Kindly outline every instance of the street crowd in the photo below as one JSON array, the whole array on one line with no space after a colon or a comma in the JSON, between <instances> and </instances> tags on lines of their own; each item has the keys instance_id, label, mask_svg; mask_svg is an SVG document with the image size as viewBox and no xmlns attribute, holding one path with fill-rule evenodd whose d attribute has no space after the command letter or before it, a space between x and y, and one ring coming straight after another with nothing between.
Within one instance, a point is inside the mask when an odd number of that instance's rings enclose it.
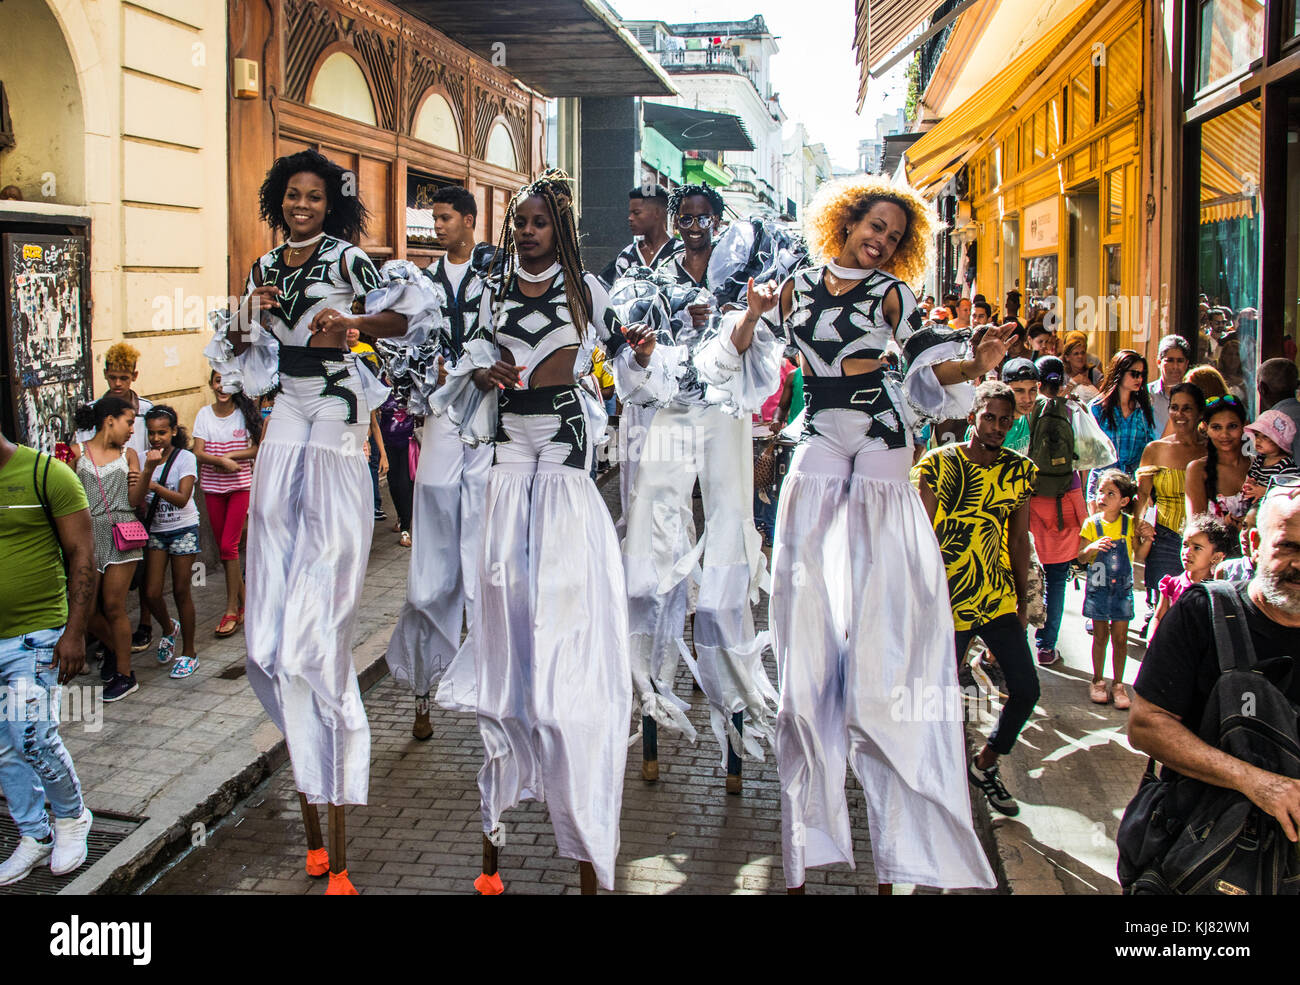
<instances>
[{"instance_id":1,"label":"street crowd","mask_svg":"<svg viewBox=\"0 0 1300 985\"><path fill-rule=\"evenodd\" d=\"M204 514L225 572L226 607L212 635L245 634L249 683L287 741L306 831L306 872L348 895L344 806L367 802L370 733L352 664L352 630L387 479L400 545L411 550L407 601L388 644L388 668L414 697L413 737L428 739L434 706L475 712L484 741L482 894L502 893L503 815L525 798L547 802L561 855L578 860L584 893L613 886L629 727L638 733L644 782L659 782L658 731L697 737L675 683L683 662L707 700L727 795L743 792L743 763L770 748L778 760L786 888L803 893L807 867L854 862L843 777L851 767L863 787L879 883L992 888L993 872L971 826L970 790L1007 817L1020 810L1000 771L1040 698L1038 668L1057 664L1067 582L1080 576L1093 657L1087 700L1130 713L1130 741L1164 767L1136 797L1121 831L1121 882L1135 891L1203 892L1177 847L1142 835L1155 789L1190 818L1217 789L1271 833L1281 852L1300 831L1300 780L1287 761L1217 739L1227 668L1289 658L1300 638L1300 406L1295 353L1261 362L1248 395L1241 341L1254 339L1256 314L1203 299L1198 325L1101 361L1088 332L1063 327L1051 307L1019 295L918 297L938 220L915 191L864 175L825 186L799 231L768 219L731 217L713 188L642 186L628 195L631 244L597 276L584 270L569 180L551 171L517 192L496 245L481 242L475 196L452 186L435 194L433 212L444 255L424 270L404 260L376 267L355 244L367 215L335 164L307 150L274 162L256 204L284 242L253 264L240 305L212 316L210 401L187 428L172 407L140 397L136 349L119 342L103 356L104 396L82 408L52 457L0 437L0 669L11 710L21 693L54 695L97 661L106 703L137 692L133 655L148 652L181 686L204 666L191 589ZM53 714L8 714L0 738L0 784L22 840L0 870L0 886L23 880L39 864L65 875L83 865L92 818ZM899 721L890 694L913 682L989 691L1003 703L992 735L968 758L962 719ZM592 479L616 461L622 509L616 525ZM1131 634L1148 642L1132 693L1123 681ZM1269 676L1284 708L1300 699L1300 673ZM770 630L755 630L752 604L766 594ZM1230 892L1243 861L1214 869Z\"/></svg>"}]
</instances>

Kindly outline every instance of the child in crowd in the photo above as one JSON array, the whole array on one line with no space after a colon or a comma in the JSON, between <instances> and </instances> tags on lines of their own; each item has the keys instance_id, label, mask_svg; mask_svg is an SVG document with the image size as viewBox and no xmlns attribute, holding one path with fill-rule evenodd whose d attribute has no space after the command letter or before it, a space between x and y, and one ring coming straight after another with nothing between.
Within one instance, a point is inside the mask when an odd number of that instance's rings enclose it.
<instances>
[{"instance_id":1,"label":"child in crowd","mask_svg":"<svg viewBox=\"0 0 1300 985\"><path fill-rule=\"evenodd\" d=\"M200 484L225 572L226 608L214 634L220 638L232 635L243 621L244 585L239 557L239 543L248 512L253 463L262 434L264 413L243 392L228 393L222 388L220 375L212 372L209 382L215 402L199 410L193 430L194 452L200 466Z\"/></svg>"},{"instance_id":2,"label":"child in crowd","mask_svg":"<svg viewBox=\"0 0 1300 985\"><path fill-rule=\"evenodd\" d=\"M152 407L145 416L150 446L142 466L142 480L147 484L145 526L149 533L145 554L145 602L162 627L172 627L160 639L157 652L158 663L165 664L174 661L176 632L182 633L181 656L175 660L169 676L177 680L190 676L198 666L194 637L195 614L191 593L191 577L194 560L199 552L199 512L193 496L198 470L197 458L187 449L188 437L171 406L158 404ZM171 567L173 593L179 621L170 619L163 595L168 559Z\"/></svg>"},{"instance_id":3,"label":"child in crowd","mask_svg":"<svg viewBox=\"0 0 1300 985\"><path fill-rule=\"evenodd\" d=\"M1078 560L1088 566L1083 614L1094 622L1092 654L1094 674L1090 687L1090 700L1099 704L1113 703L1118 710L1129 709L1131 702L1122 680L1127 654L1127 631L1134 612L1132 562L1144 560L1155 536L1151 525L1130 515L1137 492L1137 485L1132 477L1116 469L1104 471L1098 482L1097 501L1100 511L1089 517L1080 530ZM1108 640L1112 651L1113 682L1108 689L1104 679L1105 656Z\"/></svg>"},{"instance_id":4,"label":"child in crowd","mask_svg":"<svg viewBox=\"0 0 1300 985\"><path fill-rule=\"evenodd\" d=\"M1233 543L1233 531L1223 522L1209 513L1190 516L1185 523L1181 555L1184 571L1178 576L1166 575L1159 583L1160 599L1154 616L1151 635L1152 640L1160 622L1185 591L1193 585L1211 579L1216 568L1225 558Z\"/></svg>"},{"instance_id":5,"label":"child in crowd","mask_svg":"<svg viewBox=\"0 0 1300 985\"><path fill-rule=\"evenodd\" d=\"M1242 488L1243 497L1257 502L1264 494L1272 478L1280 473L1296 471L1296 464L1289 451L1293 446L1296 431L1295 422L1285 413L1275 410L1267 410L1243 429L1253 437L1255 457Z\"/></svg>"},{"instance_id":6,"label":"child in crowd","mask_svg":"<svg viewBox=\"0 0 1300 985\"><path fill-rule=\"evenodd\" d=\"M1255 567L1255 552L1250 545L1250 532L1255 528L1258 506L1252 506L1243 519L1238 535L1242 556L1222 561L1215 567L1215 579L1235 581L1246 581L1253 578Z\"/></svg>"}]
</instances>

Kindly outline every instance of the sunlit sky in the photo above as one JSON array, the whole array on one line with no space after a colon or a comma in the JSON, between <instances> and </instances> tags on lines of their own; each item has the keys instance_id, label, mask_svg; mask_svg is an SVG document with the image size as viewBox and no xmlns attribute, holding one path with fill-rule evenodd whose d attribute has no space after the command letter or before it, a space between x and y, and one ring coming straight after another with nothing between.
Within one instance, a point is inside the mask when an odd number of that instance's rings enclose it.
<instances>
[{"instance_id":1,"label":"sunlit sky","mask_svg":"<svg viewBox=\"0 0 1300 985\"><path fill-rule=\"evenodd\" d=\"M809 143L825 142L834 166L857 168L857 140L873 136L878 116L902 107L906 97L905 58L885 78L871 80L861 117L855 111L858 71L853 52L854 0L606 0L625 19L643 20L654 19L672 23L724 20L746 20L761 12L780 49L771 62L773 84L788 119L787 129L798 120L806 126Z\"/></svg>"}]
</instances>

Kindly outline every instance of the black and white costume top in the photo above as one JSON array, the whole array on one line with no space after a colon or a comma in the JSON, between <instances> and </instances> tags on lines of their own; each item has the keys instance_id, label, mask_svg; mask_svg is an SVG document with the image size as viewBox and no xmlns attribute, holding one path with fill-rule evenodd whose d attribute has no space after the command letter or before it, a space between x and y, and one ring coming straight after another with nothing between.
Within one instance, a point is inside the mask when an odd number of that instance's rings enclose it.
<instances>
[{"instance_id":1,"label":"black and white costume top","mask_svg":"<svg viewBox=\"0 0 1300 985\"><path fill-rule=\"evenodd\" d=\"M586 332L580 332L571 315L566 294L564 272L557 273L540 297L529 297L520 290L518 278L510 277L506 287L499 276L488 277L482 290L476 324L446 382L431 401L430 413L447 415L469 445L494 440L496 433L497 393L480 391L471 379L474 369L491 367L507 349L516 365L522 366L521 385L528 389L534 372L553 354L568 347L578 347L574 368L575 385L592 371L592 355L597 345L606 352L618 380L621 357L631 352L623 335L623 326L600 280L586 271L582 278L591 303L591 318ZM589 434L603 437L607 418L601 399L580 385ZM633 363L639 376L646 373Z\"/></svg>"},{"instance_id":2,"label":"black and white costume top","mask_svg":"<svg viewBox=\"0 0 1300 985\"><path fill-rule=\"evenodd\" d=\"M624 248L602 272L600 279L611 290L616 280L624 276L632 269L643 266L654 269L681 252L684 248L682 241L676 237L670 237L659 249L649 262L645 260L638 241L634 241Z\"/></svg>"},{"instance_id":3,"label":"black and white costume top","mask_svg":"<svg viewBox=\"0 0 1300 985\"><path fill-rule=\"evenodd\" d=\"M412 271L418 276L418 269L405 261L390 262L379 272L362 249L325 233L306 262L293 268L283 260L287 244L274 248L253 263L238 311L215 311L208 314L215 335L204 351L213 369L222 375L223 386L233 386L254 397L278 388L281 348L308 348L313 318L322 310L330 309L351 315L354 301L363 300L366 313L392 310L407 316L408 330L399 341L419 345L435 325L437 316L433 293L412 281ZM255 288L270 285L281 289L276 307L263 307L253 316L248 297ZM386 398L388 390L369 373L362 373L367 401L374 408ZM252 343L237 357L227 334L232 326L244 321ZM350 361L348 353L339 360Z\"/></svg>"},{"instance_id":4,"label":"black and white costume top","mask_svg":"<svg viewBox=\"0 0 1300 985\"><path fill-rule=\"evenodd\" d=\"M447 260L444 255L424 269L424 274L442 291L444 298L442 309L447 320L438 340L441 353L448 364L454 364L461 352L465 342L473 334L479 315L480 302L484 285L484 275L472 257L457 287L446 272Z\"/></svg>"}]
</instances>

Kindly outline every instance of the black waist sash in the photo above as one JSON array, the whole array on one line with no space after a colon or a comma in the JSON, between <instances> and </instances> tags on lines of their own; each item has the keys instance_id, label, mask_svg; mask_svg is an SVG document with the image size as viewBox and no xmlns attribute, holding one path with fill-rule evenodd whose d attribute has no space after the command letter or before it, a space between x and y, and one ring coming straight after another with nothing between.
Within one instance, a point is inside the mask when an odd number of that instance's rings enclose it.
<instances>
[{"instance_id":1,"label":"black waist sash","mask_svg":"<svg viewBox=\"0 0 1300 985\"><path fill-rule=\"evenodd\" d=\"M886 388L887 366L866 373L844 377L820 377L804 375L803 385L806 408L805 433L817 433L815 417L820 413L832 409L854 410L869 415L871 419L867 432L868 436L881 439L892 449L904 447L908 442L908 436L903 426L900 413Z\"/></svg>"}]
</instances>

